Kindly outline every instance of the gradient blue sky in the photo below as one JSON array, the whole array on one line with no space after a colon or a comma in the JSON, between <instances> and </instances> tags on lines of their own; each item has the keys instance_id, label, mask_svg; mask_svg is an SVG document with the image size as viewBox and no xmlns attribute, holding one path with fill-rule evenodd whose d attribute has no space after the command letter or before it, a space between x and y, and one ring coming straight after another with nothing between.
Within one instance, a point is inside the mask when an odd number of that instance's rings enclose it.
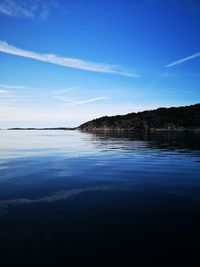
<instances>
[{"instance_id":1,"label":"gradient blue sky","mask_svg":"<svg viewBox=\"0 0 200 267\"><path fill-rule=\"evenodd\" d=\"M162 106L168 107L173 106L188 105L200 102L200 0L114 0L64 0L0 0L0 128L12 127L69 126L74 126L91 119L105 115L124 114L131 112L156 108Z\"/></svg>"}]
</instances>

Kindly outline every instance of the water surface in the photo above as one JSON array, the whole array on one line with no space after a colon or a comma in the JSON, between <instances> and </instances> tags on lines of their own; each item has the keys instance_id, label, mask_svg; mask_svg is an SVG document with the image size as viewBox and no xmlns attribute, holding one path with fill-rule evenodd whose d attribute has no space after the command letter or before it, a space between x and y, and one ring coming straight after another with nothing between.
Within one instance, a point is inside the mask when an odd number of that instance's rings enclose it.
<instances>
[{"instance_id":1,"label":"water surface","mask_svg":"<svg viewBox=\"0 0 200 267\"><path fill-rule=\"evenodd\" d=\"M96 134L73 131L2 131L0 133L0 257L0 266L155 266L191 266L199 256L200 224L200 135L194 135L182 133L174 134L108 133L100 133Z\"/></svg>"}]
</instances>

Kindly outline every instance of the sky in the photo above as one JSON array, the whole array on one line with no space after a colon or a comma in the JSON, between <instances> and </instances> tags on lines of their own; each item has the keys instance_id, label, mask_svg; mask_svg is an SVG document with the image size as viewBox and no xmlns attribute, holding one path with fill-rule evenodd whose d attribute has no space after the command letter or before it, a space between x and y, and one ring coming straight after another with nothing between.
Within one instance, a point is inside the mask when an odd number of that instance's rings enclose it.
<instances>
[{"instance_id":1,"label":"sky","mask_svg":"<svg viewBox=\"0 0 200 267\"><path fill-rule=\"evenodd\" d=\"M0 0L0 128L19 127L56 127L60 126L73 127L92 119L107 115L124 114L161 107L182 106L200 103L200 0L194 0L76 0Z\"/></svg>"}]
</instances>

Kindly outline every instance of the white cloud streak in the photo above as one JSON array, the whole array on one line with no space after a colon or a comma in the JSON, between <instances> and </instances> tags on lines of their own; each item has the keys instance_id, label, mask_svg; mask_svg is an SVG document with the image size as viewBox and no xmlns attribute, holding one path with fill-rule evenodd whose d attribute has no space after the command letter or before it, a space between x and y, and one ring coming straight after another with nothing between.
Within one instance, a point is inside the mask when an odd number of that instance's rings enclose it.
<instances>
[{"instance_id":1,"label":"white cloud streak","mask_svg":"<svg viewBox=\"0 0 200 267\"><path fill-rule=\"evenodd\" d=\"M200 57L200 52L198 52L192 55L181 59L173 62L165 66L167 68L169 68L183 63L187 61L189 61L198 57Z\"/></svg>"},{"instance_id":2,"label":"white cloud streak","mask_svg":"<svg viewBox=\"0 0 200 267\"><path fill-rule=\"evenodd\" d=\"M53 96L54 98L64 102L73 103L73 101L65 97L61 96L55 96L57 95Z\"/></svg>"},{"instance_id":3,"label":"white cloud streak","mask_svg":"<svg viewBox=\"0 0 200 267\"><path fill-rule=\"evenodd\" d=\"M74 105L80 105L88 103L97 102L95 101L105 100L109 98L105 97L104 96L90 99L78 101L73 101L70 99L65 97L59 96L54 96L54 98Z\"/></svg>"},{"instance_id":4,"label":"white cloud streak","mask_svg":"<svg viewBox=\"0 0 200 267\"><path fill-rule=\"evenodd\" d=\"M31 87L17 85L12 85L4 84L0 84L0 88L13 89L34 89Z\"/></svg>"},{"instance_id":5,"label":"white cloud streak","mask_svg":"<svg viewBox=\"0 0 200 267\"><path fill-rule=\"evenodd\" d=\"M98 98L94 98L86 100L74 102L75 105L79 105L87 103L96 102L97 101L109 99L106 97L96 97Z\"/></svg>"},{"instance_id":6,"label":"white cloud streak","mask_svg":"<svg viewBox=\"0 0 200 267\"><path fill-rule=\"evenodd\" d=\"M34 87L19 85L15 85L11 84L13 85L5 84L0 84L0 90L6 90L7 92L11 90L11 91L16 90L27 90L25 89L32 90L48 90L48 95L49 93L54 94L60 94L72 91L76 89L78 89L78 87L72 87L60 89L53 89L53 90L49 88L39 87Z\"/></svg>"},{"instance_id":7,"label":"white cloud streak","mask_svg":"<svg viewBox=\"0 0 200 267\"><path fill-rule=\"evenodd\" d=\"M50 92L53 93L51 94L58 93L60 94L61 92L61 94L64 93L72 91L76 89L78 89L78 87L70 87L68 88L55 90Z\"/></svg>"},{"instance_id":8,"label":"white cloud streak","mask_svg":"<svg viewBox=\"0 0 200 267\"><path fill-rule=\"evenodd\" d=\"M11 45L4 41L0 41L0 52L1 52L13 55L32 59L44 62L46 62L66 67L71 68L89 71L103 73L114 74L126 76L131 77L139 77L139 75L134 73L130 71L128 71L117 65L112 65L101 63L96 63L85 60L80 59L72 58L61 57L53 54L43 54L18 48L12 45Z\"/></svg>"}]
</instances>

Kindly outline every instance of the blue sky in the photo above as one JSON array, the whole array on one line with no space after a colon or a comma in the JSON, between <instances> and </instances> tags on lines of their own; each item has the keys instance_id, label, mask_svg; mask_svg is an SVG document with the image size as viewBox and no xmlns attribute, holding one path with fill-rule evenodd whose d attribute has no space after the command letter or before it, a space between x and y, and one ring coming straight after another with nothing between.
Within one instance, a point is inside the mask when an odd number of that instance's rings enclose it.
<instances>
[{"instance_id":1,"label":"blue sky","mask_svg":"<svg viewBox=\"0 0 200 267\"><path fill-rule=\"evenodd\" d=\"M47 1L37 0L0 0L0 128L13 127L74 126L91 119L105 115L126 114L126 113L161 107L188 105L200 102L200 2L196 0L122 0L100 0L51 0Z\"/></svg>"}]
</instances>

